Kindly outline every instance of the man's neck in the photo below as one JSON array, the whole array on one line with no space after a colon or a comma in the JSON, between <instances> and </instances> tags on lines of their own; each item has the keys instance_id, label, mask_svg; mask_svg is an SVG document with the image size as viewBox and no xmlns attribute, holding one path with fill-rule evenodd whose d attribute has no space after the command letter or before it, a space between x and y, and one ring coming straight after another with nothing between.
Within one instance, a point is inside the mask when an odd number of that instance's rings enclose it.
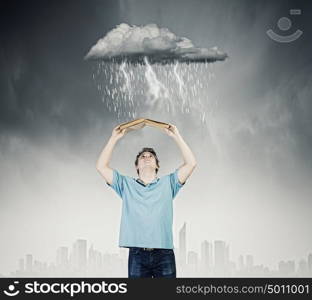
<instances>
[{"instance_id":1,"label":"man's neck","mask_svg":"<svg viewBox=\"0 0 312 300\"><path fill-rule=\"evenodd\" d=\"M147 184L151 182L155 179L156 179L156 172L153 170L152 172L148 170L143 170L140 172L139 179L142 181L146 184Z\"/></svg>"}]
</instances>

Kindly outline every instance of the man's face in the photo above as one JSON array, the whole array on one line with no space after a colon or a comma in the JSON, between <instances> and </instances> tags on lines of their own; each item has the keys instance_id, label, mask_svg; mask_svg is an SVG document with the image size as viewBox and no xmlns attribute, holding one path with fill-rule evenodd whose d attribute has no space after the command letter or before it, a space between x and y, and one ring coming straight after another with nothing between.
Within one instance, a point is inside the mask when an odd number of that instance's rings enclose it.
<instances>
[{"instance_id":1,"label":"man's face","mask_svg":"<svg viewBox=\"0 0 312 300\"><path fill-rule=\"evenodd\" d=\"M140 170L146 168L151 168L155 170L157 167L156 160L153 154L149 152L144 152L139 156L138 160L138 164L137 168Z\"/></svg>"}]
</instances>

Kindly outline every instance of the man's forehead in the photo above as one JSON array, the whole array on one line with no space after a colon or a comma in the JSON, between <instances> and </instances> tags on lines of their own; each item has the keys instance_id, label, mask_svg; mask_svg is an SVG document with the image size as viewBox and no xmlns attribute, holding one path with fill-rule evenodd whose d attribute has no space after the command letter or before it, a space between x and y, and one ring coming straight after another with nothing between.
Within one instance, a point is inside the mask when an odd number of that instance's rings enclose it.
<instances>
[{"instance_id":1,"label":"man's forehead","mask_svg":"<svg viewBox=\"0 0 312 300\"><path fill-rule=\"evenodd\" d=\"M146 154L150 154L150 155L154 156L154 154L148 151L146 151L140 154L140 156L142 156Z\"/></svg>"}]
</instances>

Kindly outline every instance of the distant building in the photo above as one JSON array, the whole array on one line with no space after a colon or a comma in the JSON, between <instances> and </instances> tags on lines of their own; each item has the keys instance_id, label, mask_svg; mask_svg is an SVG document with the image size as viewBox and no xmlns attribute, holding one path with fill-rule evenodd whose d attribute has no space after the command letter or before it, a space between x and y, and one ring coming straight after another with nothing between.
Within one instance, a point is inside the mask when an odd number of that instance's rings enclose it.
<instances>
[{"instance_id":1,"label":"distant building","mask_svg":"<svg viewBox=\"0 0 312 300\"><path fill-rule=\"evenodd\" d=\"M31 254L27 254L26 257L26 270L24 270L28 273L31 273L33 269L33 256Z\"/></svg>"},{"instance_id":2,"label":"distant building","mask_svg":"<svg viewBox=\"0 0 312 300\"><path fill-rule=\"evenodd\" d=\"M20 260L19 258L18 265L18 272L23 273L25 271L24 260L22 257Z\"/></svg>"},{"instance_id":3,"label":"distant building","mask_svg":"<svg viewBox=\"0 0 312 300\"><path fill-rule=\"evenodd\" d=\"M206 240L201 243L201 272L202 270L203 274L207 274L211 268L211 248L212 248L210 243Z\"/></svg>"},{"instance_id":4,"label":"distant building","mask_svg":"<svg viewBox=\"0 0 312 300\"><path fill-rule=\"evenodd\" d=\"M68 247L60 247L57 249L56 262L57 267L66 268L68 267L69 262L68 251Z\"/></svg>"},{"instance_id":5,"label":"distant building","mask_svg":"<svg viewBox=\"0 0 312 300\"><path fill-rule=\"evenodd\" d=\"M72 261L74 269L79 271L83 271L86 270L87 264L87 241L82 239L78 239L73 245L72 257Z\"/></svg>"},{"instance_id":6,"label":"distant building","mask_svg":"<svg viewBox=\"0 0 312 300\"><path fill-rule=\"evenodd\" d=\"M238 270L240 271L244 270L245 266L244 263L244 259L243 255L240 255L238 259Z\"/></svg>"},{"instance_id":7,"label":"distant building","mask_svg":"<svg viewBox=\"0 0 312 300\"><path fill-rule=\"evenodd\" d=\"M179 232L179 264L183 266L186 264L186 224L185 221L182 227Z\"/></svg>"},{"instance_id":8,"label":"distant building","mask_svg":"<svg viewBox=\"0 0 312 300\"><path fill-rule=\"evenodd\" d=\"M214 243L214 257L215 261L214 268L215 275L219 276L223 276L227 273L227 269L229 262L229 248L224 241L218 240L217 239Z\"/></svg>"},{"instance_id":9,"label":"distant building","mask_svg":"<svg viewBox=\"0 0 312 300\"><path fill-rule=\"evenodd\" d=\"M254 264L254 260L252 255L246 255L246 266L247 270L251 270L253 268Z\"/></svg>"},{"instance_id":10,"label":"distant building","mask_svg":"<svg viewBox=\"0 0 312 300\"><path fill-rule=\"evenodd\" d=\"M307 261L306 261L303 259L302 258L299 262L298 269L298 275L301 276L307 276L308 274L308 266Z\"/></svg>"},{"instance_id":11,"label":"distant building","mask_svg":"<svg viewBox=\"0 0 312 300\"><path fill-rule=\"evenodd\" d=\"M187 262L189 265L193 265L197 266L198 264L198 255L197 253L193 251L189 251L188 254L188 258Z\"/></svg>"},{"instance_id":12,"label":"distant building","mask_svg":"<svg viewBox=\"0 0 312 300\"><path fill-rule=\"evenodd\" d=\"M311 252L308 256L308 271L311 276L312 276L312 254Z\"/></svg>"},{"instance_id":13,"label":"distant building","mask_svg":"<svg viewBox=\"0 0 312 300\"><path fill-rule=\"evenodd\" d=\"M198 274L198 255L197 253L193 251L189 251L187 257L187 275L190 276L197 276Z\"/></svg>"},{"instance_id":14,"label":"distant building","mask_svg":"<svg viewBox=\"0 0 312 300\"><path fill-rule=\"evenodd\" d=\"M284 262L286 261L280 261L278 265L278 271L281 276L293 276L293 275L295 272L295 261L290 261Z\"/></svg>"}]
</instances>

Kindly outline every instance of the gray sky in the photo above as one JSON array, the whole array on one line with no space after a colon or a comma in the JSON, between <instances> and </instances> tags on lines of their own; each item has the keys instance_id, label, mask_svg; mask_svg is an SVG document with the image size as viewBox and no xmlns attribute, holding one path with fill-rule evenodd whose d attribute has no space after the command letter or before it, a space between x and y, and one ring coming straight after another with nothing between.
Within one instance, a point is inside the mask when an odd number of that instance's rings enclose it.
<instances>
[{"instance_id":1,"label":"gray sky","mask_svg":"<svg viewBox=\"0 0 312 300\"><path fill-rule=\"evenodd\" d=\"M236 261L239 254L253 254L256 262L274 268L280 259L302 259L312 252L311 218L312 132L312 80L311 5L306 1L255 1L250 6L249 1L99 1L31 1L26 3L7 1L1 3L0 66L0 162L1 168L0 237L3 242L0 251L0 273L5 274L17 268L17 259L31 252L38 260L53 261L57 246L70 246L76 238L85 238L101 251L117 251L121 201L107 186L95 169L95 163L113 128L119 121L103 104L92 80L94 63L82 60L86 53L96 41L121 22L138 25L152 23L168 28L179 36L185 36L201 47L217 46L229 54L229 60L212 65L215 78L199 93L207 111L207 124L201 124L195 111L187 115L178 112L170 115L160 109L145 111L147 117L176 124L197 158L199 166L175 200L175 233L185 220L188 224L188 249L198 251L202 240L222 239L230 243L230 258ZM116 146L111 165L124 174L135 176L133 163L136 154L144 145L155 147L160 157L160 176L172 171L182 163L178 148L168 136L154 129L146 128L141 131L129 133ZM276 43L265 34L271 28L281 34L276 23L281 16L288 16L294 23L288 34L300 28L304 35L290 44ZM302 8L302 16L290 16L288 11L293 8Z\"/></svg>"}]
</instances>

